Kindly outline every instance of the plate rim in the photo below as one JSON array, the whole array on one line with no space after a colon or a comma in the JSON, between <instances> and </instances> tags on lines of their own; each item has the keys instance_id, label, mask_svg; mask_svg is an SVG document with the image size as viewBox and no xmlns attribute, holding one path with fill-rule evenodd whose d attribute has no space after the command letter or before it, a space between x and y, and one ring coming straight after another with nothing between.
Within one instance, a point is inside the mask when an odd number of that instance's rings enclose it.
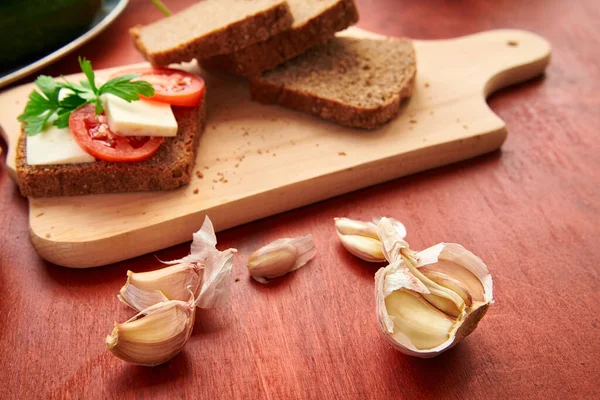
<instances>
[{"instance_id":1,"label":"plate rim","mask_svg":"<svg viewBox=\"0 0 600 400\"><path fill-rule=\"evenodd\" d=\"M39 70L60 58L75 50L87 42L95 37L110 25L124 10L128 4L130 0L118 0L118 2L97 24L74 40L40 59L6 75L0 78L0 89L22 78Z\"/></svg>"}]
</instances>

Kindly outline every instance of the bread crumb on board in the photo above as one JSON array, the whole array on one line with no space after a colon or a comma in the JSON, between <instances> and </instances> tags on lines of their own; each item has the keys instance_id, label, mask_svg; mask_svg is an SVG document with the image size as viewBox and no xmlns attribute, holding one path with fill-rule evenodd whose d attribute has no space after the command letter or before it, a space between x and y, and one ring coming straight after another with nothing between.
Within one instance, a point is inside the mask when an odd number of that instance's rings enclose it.
<instances>
[{"instance_id":1,"label":"bread crumb on board","mask_svg":"<svg viewBox=\"0 0 600 400\"><path fill-rule=\"evenodd\" d=\"M35 218L40 217L44 215L44 212L41 212L37 214L36 216L37 217Z\"/></svg>"},{"instance_id":2,"label":"bread crumb on board","mask_svg":"<svg viewBox=\"0 0 600 400\"><path fill-rule=\"evenodd\" d=\"M200 171L196 171L196 175L198 179L200 179L204 178L204 174Z\"/></svg>"},{"instance_id":3,"label":"bread crumb on board","mask_svg":"<svg viewBox=\"0 0 600 400\"><path fill-rule=\"evenodd\" d=\"M513 47L517 47L519 44L519 42L515 40L509 40L507 43L507 45Z\"/></svg>"},{"instance_id":4,"label":"bread crumb on board","mask_svg":"<svg viewBox=\"0 0 600 400\"><path fill-rule=\"evenodd\" d=\"M425 82L424 86L425 88L429 88L430 87L430 83L429 82Z\"/></svg>"},{"instance_id":5,"label":"bread crumb on board","mask_svg":"<svg viewBox=\"0 0 600 400\"><path fill-rule=\"evenodd\" d=\"M348 154L345 152L338 152L338 155L341 156L345 156Z\"/></svg>"},{"instance_id":6,"label":"bread crumb on board","mask_svg":"<svg viewBox=\"0 0 600 400\"><path fill-rule=\"evenodd\" d=\"M409 122L412 124L416 124L418 121L415 119L411 119Z\"/></svg>"},{"instance_id":7,"label":"bread crumb on board","mask_svg":"<svg viewBox=\"0 0 600 400\"><path fill-rule=\"evenodd\" d=\"M194 189L193 192L193 194L198 194L199 193L199 189Z\"/></svg>"}]
</instances>

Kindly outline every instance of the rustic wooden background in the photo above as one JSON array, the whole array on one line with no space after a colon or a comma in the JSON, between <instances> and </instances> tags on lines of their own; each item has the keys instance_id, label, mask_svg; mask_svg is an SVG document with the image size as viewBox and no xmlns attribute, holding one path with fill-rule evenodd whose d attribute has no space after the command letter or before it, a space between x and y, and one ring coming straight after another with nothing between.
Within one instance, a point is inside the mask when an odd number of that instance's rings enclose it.
<instances>
[{"instance_id":1,"label":"rustic wooden background","mask_svg":"<svg viewBox=\"0 0 600 400\"><path fill-rule=\"evenodd\" d=\"M128 365L111 356L103 345L114 320L123 321L133 314L114 296L125 280L126 270L143 271L160 267L153 254L94 270L69 270L46 263L38 257L28 241L27 205L0 163L0 289L0 399L9 398L309 398L422 398L427 399L600 398L600 324L599 265L600 147L597 134L600 127L600 6L596 0L464 1L357 0L362 17L359 26L379 33L423 39L447 38L489 29L508 27L531 30L544 36L553 44L553 60L545 77L498 93L489 100L492 108L508 123L509 137L501 152L381 185L221 233L219 246L239 248L230 308L199 312L194 332L183 353L162 367L146 368ZM494 277L496 302L473 335L454 349L432 360L414 359L395 352L378 334L374 315L373 278L376 266L355 260L338 243L331 220L338 215L365 219L383 215L395 216L407 225L410 243L418 249L443 241L459 242L485 259ZM319 253L312 264L266 287L252 282L244 269L245 258L256 248L276 238L313 233ZM79 51L100 68L141 61L125 31L131 26L161 17L147 0L131 0L129 7L111 28ZM52 74L76 72L76 55L72 55L42 72ZM176 258L188 253L188 244L158 252L161 259ZM192 1L171 0L166 2L176 11Z\"/></svg>"}]
</instances>

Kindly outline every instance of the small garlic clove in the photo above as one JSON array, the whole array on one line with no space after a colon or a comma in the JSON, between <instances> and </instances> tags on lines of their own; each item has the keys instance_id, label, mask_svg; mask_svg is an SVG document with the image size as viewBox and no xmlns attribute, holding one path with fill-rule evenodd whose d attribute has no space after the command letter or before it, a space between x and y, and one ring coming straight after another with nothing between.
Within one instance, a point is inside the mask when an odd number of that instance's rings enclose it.
<instances>
[{"instance_id":1,"label":"small garlic clove","mask_svg":"<svg viewBox=\"0 0 600 400\"><path fill-rule=\"evenodd\" d=\"M202 284L203 267L196 263L183 263L153 271L140 273L128 272L127 282L121 289L118 297L122 302L139 311L147 308L157 303L170 300L175 300L188 301L191 296L198 298Z\"/></svg>"},{"instance_id":2,"label":"small garlic clove","mask_svg":"<svg viewBox=\"0 0 600 400\"><path fill-rule=\"evenodd\" d=\"M449 338L454 326L454 320L450 317L433 306L417 293L404 289L393 291L385 300L386 308L390 314L395 316L393 320L395 329L408 337L417 349L429 349L434 348L446 342Z\"/></svg>"},{"instance_id":3,"label":"small garlic clove","mask_svg":"<svg viewBox=\"0 0 600 400\"><path fill-rule=\"evenodd\" d=\"M354 235L339 235L340 241L345 249L355 256L367 262L385 262L385 258L382 252L381 243L378 239L374 239L369 237Z\"/></svg>"},{"instance_id":4,"label":"small garlic clove","mask_svg":"<svg viewBox=\"0 0 600 400\"><path fill-rule=\"evenodd\" d=\"M195 307L193 298L187 302L174 300L158 303L144 310L124 323L116 323L112 333L108 335L105 342L108 350L117 357L129 363L146 366L155 366L168 361L180 353L190 336L194 325Z\"/></svg>"},{"instance_id":5,"label":"small garlic clove","mask_svg":"<svg viewBox=\"0 0 600 400\"><path fill-rule=\"evenodd\" d=\"M379 240L377 233L377 227L376 223L349 219L350 218L334 218L335 224L336 229L339 235L354 235L359 236L368 237Z\"/></svg>"},{"instance_id":6,"label":"small garlic clove","mask_svg":"<svg viewBox=\"0 0 600 400\"><path fill-rule=\"evenodd\" d=\"M398 350L406 354L423 358L433 357L454 346L473 331L493 301L492 288L492 279L486 266L479 258L459 245L442 243L417 253L413 252L388 220L383 217L378 226L378 232L383 245L383 252L390 265L377 271L375 278L375 288L376 308L380 330L388 341Z\"/></svg>"},{"instance_id":7,"label":"small garlic clove","mask_svg":"<svg viewBox=\"0 0 600 400\"><path fill-rule=\"evenodd\" d=\"M352 254L361 259L368 262L385 262L386 260L382 251L382 246L377 231L377 223L380 219L375 219L371 222L358 221L347 218L334 218L337 234L344 248ZM406 237L406 230L403 224L393 219L388 218L397 234L402 237Z\"/></svg>"},{"instance_id":8,"label":"small garlic clove","mask_svg":"<svg viewBox=\"0 0 600 400\"><path fill-rule=\"evenodd\" d=\"M267 283L269 279L273 279L282 276L303 266L307 263L314 257L316 253L312 238L312 234L304 237L279 239L255 251L249 258L247 264L248 271L253 278L259 282L263 283Z\"/></svg>"}]
</instances>

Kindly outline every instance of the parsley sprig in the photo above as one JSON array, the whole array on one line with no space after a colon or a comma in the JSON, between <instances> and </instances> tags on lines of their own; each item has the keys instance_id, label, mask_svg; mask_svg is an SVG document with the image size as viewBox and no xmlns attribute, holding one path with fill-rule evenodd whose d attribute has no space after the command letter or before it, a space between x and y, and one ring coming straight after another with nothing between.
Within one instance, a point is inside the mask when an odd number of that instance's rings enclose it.
<instances>
[{"instance_id":1,"label":"parsley sprig","mask_svg":"<svg viewBox=\"0 0 600 400\"><path fill-rule=\"evenodd\" d=\"M23 112L17 119L25 123L24 130L29 135L36 135L42 132L48 123L52 120L52 125L62 129L68 127L69 117L73 111L87 104L95 104L96 115L104 112L101 98L102 94L111 94L119 97L129 102L139 100L140 95L148 97L154 95L154 88L147 81L132 81L139 74L128 74L109 80L98 88L95 81L95 75L90 61L80 57L79 62L81 69L87 78L78 84L65 81L58 81L48 76L42 75L37 78L35 83L39 90L34 90L30 93L28 102ZM60 100L59 95L61 89L67 89L72 92Z\"/></svg>"}]
</instances>

